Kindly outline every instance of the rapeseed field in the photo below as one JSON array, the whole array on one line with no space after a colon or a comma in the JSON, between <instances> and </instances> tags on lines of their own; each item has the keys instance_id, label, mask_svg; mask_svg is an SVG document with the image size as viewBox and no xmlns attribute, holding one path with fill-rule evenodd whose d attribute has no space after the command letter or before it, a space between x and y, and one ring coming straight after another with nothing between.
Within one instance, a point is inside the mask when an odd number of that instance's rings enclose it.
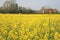
<instances>
[{"instance_id":1,"label":"rapeseed field","mask_svg":"<svg viewBox=\"0 0 60 40\"><path fill-rule=\"evenodd\" d=\"M0 40L60 40L60 15L58 14L0 14Z\"/></svg>"}]
</instances>

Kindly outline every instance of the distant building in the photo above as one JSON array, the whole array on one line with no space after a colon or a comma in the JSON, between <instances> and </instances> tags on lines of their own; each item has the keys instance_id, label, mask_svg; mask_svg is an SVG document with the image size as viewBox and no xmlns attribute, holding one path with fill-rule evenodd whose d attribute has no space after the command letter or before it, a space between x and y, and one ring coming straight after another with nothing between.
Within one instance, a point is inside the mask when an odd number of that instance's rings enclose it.
<instances>
[{"instance_id":1,"label":"distant building","mask_svg":"<svg viewBox=\"0 0 60 40\"><path fill-rule=\"evenodd\" d=\"M41 11L43 12L41 13L54 13L54 9L45 9Z\"/></svg>"},{"instance_id":2,"label":"distant building","mask_svg":"<svg viewBox=\"0 0 60 40\"><path fill-rule=\"evenodd\" d=\"M48 8L42 7L43 8L39 11L42 13L57 13L57 9Z\"/></svg>"}]
</instances>

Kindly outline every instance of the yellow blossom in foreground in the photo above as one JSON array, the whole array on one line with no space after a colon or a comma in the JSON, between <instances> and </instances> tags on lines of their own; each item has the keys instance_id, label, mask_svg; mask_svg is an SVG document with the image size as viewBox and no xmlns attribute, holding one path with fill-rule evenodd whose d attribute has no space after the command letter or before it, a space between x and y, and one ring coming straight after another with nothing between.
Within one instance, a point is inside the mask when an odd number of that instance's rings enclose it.
<instances>
[{"instance_id":1,"label":"yellow blossom in foreground","mask_svg":"<svg viewBox=\"0 0 60 40\"><path fill-rule=\"evenodd\" d=\"M36 14L0 14L0 40L60 40L60 15L58 14L38 14L40 15Z\"/></svg>"}]
</instances>

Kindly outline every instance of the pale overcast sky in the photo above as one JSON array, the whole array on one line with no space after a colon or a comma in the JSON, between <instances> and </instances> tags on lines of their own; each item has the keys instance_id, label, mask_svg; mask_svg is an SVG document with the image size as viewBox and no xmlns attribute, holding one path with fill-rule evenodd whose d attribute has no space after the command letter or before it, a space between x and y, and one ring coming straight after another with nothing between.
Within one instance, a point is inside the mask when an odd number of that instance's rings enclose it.
<instances>
[{"instance_id":1,"label":"pale overcast sky","mask_svg":"<svg viewBox=\"0 0 60 40\"><path fill-rule=\"evenodd\" d=\"M60 10L60 0L16 0L16 1L20 7L21 6L31 8L37 10L38 10L43 6L48 6L52 8L58 8L56 9ZM0 7L2 5L5 0L0 0Z\"/></svg>"}]
</instances>

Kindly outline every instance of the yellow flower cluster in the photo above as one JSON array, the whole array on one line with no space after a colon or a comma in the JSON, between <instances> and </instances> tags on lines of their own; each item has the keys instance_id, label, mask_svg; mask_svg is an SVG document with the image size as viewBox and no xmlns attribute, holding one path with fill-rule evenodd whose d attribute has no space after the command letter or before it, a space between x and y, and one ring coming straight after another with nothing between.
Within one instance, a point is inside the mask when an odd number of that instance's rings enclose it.
<instances>
[{"instance_id":1,"label":"yellow flower cluster","mask_svg":"<svg viewBox=\"0 0 60 40\"><path fill-rule=\"evenodd\" d=\"M60 40L60 15L56 14L38 14L40 15L36 14L0 14L0 40Z\"/></svg>"}]
</instances>

